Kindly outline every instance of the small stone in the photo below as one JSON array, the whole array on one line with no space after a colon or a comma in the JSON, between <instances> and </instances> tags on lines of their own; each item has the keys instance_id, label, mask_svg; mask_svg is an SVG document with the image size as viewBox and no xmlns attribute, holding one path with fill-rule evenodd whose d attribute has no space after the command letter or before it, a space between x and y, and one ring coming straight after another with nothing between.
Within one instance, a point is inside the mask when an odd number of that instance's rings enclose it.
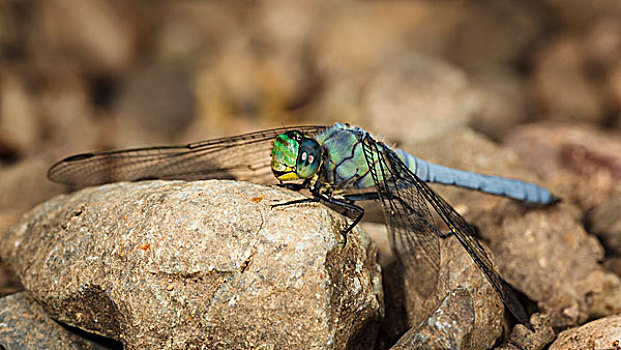
<instances>
[{"instance_id":1,"label":"small stone","mask_svg":"<svg viewBox=\"0 0 621 350\"><path fill-rule=\"evenodd\" d=\"M555 334L548 316L540 314L533 314L530 319L533 330L528 329L522 325L516 326L507 340L502 346L495 348L495 350L541 350L555 339Z\"/></svg>"},{"instance_id":2,"label":"small stone","mask_svg":"<svg viewBox=\"0 0 621 350\"><path fill-rule=\"evenodd\" d=\"M579 327L566 330L560 333L555 341L551 345L549 350L578 350L585 349L600 350L619 349L621 346L621 315L613 315L596 320Z\"/></svg>"}]
</instances>

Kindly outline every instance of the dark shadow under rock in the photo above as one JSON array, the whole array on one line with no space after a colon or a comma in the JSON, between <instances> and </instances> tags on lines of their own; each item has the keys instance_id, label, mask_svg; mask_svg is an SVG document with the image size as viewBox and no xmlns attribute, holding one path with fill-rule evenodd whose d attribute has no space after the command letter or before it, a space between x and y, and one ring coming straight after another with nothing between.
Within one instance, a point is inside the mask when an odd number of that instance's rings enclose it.
<instances>
[{"instance_id":1,"label":"dark shadow under rock","mask_svg":"<svg viewBox=\"0 0 621 350\"><path fill-rule=\"evenodd\" d=\"M22 349L39 350L58 349L93 350L122 349L121 344L112 340L73 330L57 323L46 314L42 307L28 297L26 291L21 293L13 294L0 299L0 325L0 346L9 349Z\"/></svg>"}]
</instances>

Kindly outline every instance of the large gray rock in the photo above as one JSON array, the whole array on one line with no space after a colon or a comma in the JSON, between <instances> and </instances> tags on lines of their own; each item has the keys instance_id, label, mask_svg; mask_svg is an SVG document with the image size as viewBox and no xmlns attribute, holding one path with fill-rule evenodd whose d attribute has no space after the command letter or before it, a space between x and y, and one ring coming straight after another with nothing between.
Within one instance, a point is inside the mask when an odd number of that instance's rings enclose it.
<instances>
[{"instance_id":1,"label":"large gray rock","mask_svg":"<svg viewBox=\"0 0 621 350\"><path fill-rule=\"evenodd\" d=\"M26 214L3 238L0 256L11 264L25 287L53 318L88 331L121 340L127 349L254 348L258 347L331 349L368 348L375 335L376 321L383 315L383 299L379 266L376 262L376 247L362 231L355 229L348 236L346 246L340 233L347 225L343 217L321 205L309 204L271 208L271 204L302 198L287 190L247 183L211 180L195 182L164 182L120 183L87 189L68 195L56 197Z\"/></svg>"}]
</instances>

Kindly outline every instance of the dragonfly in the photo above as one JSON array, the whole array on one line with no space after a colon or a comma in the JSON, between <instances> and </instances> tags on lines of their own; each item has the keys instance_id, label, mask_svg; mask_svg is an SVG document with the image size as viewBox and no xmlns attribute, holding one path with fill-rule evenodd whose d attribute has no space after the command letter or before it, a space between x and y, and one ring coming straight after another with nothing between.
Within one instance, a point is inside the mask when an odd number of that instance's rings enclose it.
<instances>
[{"instance_id":1,"label":"dragonfly","mask_svg":"<svg viewBox=\"0 0 621 350\"><path fill-rule=\"evenodd\" d=\"M500 277L478 239L474 228L440 196L429 187L428 182L463 187L539 205L550 205L559 200L545 188L529 182L459 170L427 162L399 149L390 147L359 127L338 123L331 126L319 126L283 127L177 146L152 147L79 154L64 159L54 164L48 171L48 179L76 187L97 185L111 182L156 179L197 180L215 178L236 179L268 184L276 184L295 190L307 189L311 195L307 198L276 204L272 206L292 205L308 202L321 202L344 209L355 216L349 226L342 232L345 237L362 219L365 210L356 203L360 201L378 201L383 209L391 247L404 271L404 276L419 295L429 298L436 289L440 266L439 239L454 235L490 283L504 305L514 316L518 322L530 328L529 316L512 287Z\"/></svg>"}]
</instances>

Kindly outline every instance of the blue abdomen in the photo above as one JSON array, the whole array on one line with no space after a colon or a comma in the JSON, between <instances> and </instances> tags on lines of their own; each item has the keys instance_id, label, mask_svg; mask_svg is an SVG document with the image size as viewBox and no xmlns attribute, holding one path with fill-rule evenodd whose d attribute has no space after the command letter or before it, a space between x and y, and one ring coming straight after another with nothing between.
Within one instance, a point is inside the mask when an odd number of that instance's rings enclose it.
<instances>
[{"instance_id":1,"label":"blue abdomen","mask_svg":"<svg viewBox=\"0 0 621 350\"><path fill-rule=\"evenodd\" d=\"M505 196L514 199L527 202L546 205L551 204L558 200L545 188L529 182L496 176L487 175L466 171L446 167L421 160L402 150L396 148L395 152L408 168L422 180L426 182L437 183L457 186L465 188L472 189L495 195Z\"/></svg>"}]
</instances>

